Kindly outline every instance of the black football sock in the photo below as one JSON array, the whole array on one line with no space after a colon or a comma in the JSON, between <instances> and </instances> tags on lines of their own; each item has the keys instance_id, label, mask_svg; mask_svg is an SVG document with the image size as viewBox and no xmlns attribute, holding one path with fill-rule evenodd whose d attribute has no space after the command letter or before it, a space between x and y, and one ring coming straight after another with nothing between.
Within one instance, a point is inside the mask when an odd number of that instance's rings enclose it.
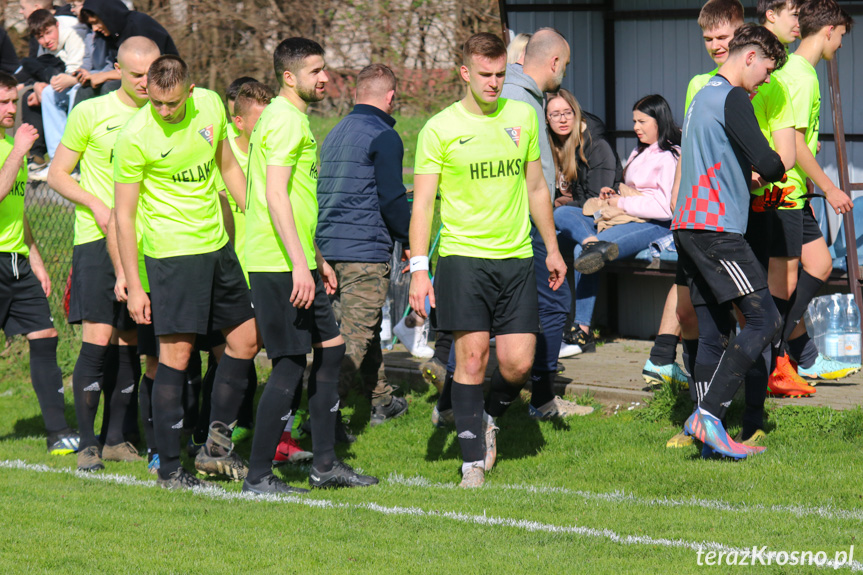
<instances>
[{"instance_id":1,"label":"black football sock","mask_svg":"<svg viewBox=\"0 0 863 575\"><path fill-rule=\"evenodd\" d=\"M152 411L152 394L154 381L145 374L141 379L141 383L139 387L139 392L140 410L148 456L158 453L158 450L155 437L154 426Z\"/></svg>"},{"instance_id":2,"label":"black football sock","mask_svg":"<svg viewBox=\"0 0 863 575\"><path fill-rule=\"evenodd\" d=\"M821 280L812 276L803 269L799 276L797 286L790 302L790 306L783 332L783 340L787 342L796 326L803 317L811 301L825 283Z\"/></svg>"},{"instance_id":3,"label":"black football sock","mask_svg":"<svg viewBox=\"0 0 863 575\"><path fill-rule=\"evenodd\" d=\"M772 362L772 349L769 345L747 373L745 379L745 406L742 421L742 433L743 441L747 439L758 429L764 429L764 407L766 399L769 367Z\"/></svg>"},{"instance_id":4,"label":"black football sock","mask_svg":"<svg viewBox=\"0 0 863 575\"><path fill-rule=\"evenodd\" d=\"M543 406L554 399L554 395L552 385L557 373L552 372L533 372L531 376L532 383L530 404L534 407L538 408ZM494 416L488 409L488 401L487 403L486 412Z\"/></svg>"},{"instance_id":5,"label":"black football sock","mask_svg":"<svg viewBox=\"0 0 863 575\"><path fill-rule=\"evenodd\" d=\"M236 421L238 412L248 381L248 374L249 366L253 363L253 359L238 359L224 353L218 365L215 376L211 397L210 422L218 421L230 425Z\"/></svg>"},{"instance_id":6,"label":"black football sock","mask_svg":"<svg viewBox=\"0 0 863 575\"><path fill-rule=\"evenodd\" d=\"M810 338L808 333L804 332L802 336L788 342L787 344L791 357L797 361L798 365L807 369L813 366L817 359L818 355L818 350Z\"/></svg>"},{"instance_id":7,"label":"black football sock","mask_svg":"<svg viewBox=\"0 0 863 575\"><path fill-rule=\"evenodd\" d=\"M30 354L30 371L32 384L37 397L45 426L49 434L68 429L69 425L66 421L64 411L64 394L62 374L57 362L56 351L58 340L57 336L49 338L29 340Z\"/></svg>"},{"instance_id":8,"label":"black football sock","mask_svg":"<svg viewBox=\"0 0 863 575\"><path fill-rule=\"evenodd\" d=\"M117 372L119 360L119 350L117 345L113 344L109 344L103 365L103 375L101 383L103 399L103 408L102 423L99 436L99 442L103 445L114 444L107 441L108 430L112 420L111 402L117 381Z\"/></svg>"},{"instance_id":9,"label":"black football sock","mask_svg":"<svg viewBox=\"0 0 863 575\"><path fill-rule=\"evenodd\" d=\"M238 426L250 429L254 427L254 420L253 416L254 410L254 399L258 388L257 373L254 362L249 366L248 377L248 381L247 386L240 409L238 416Z\"/></svg>"},{"instance_id":10,"label":"black football sock","mask_svg":"<svg viewBox=\"0 0 863 575\"><path fill-rule=\"evenodd\" d=\"M193 436L193 441L197 444L201 445L205 442L208 436L210 417L212 391L217 367L217 363L211 355L206 372L202 380L201 399L198 415L198 421Z\"/></svg>"},{"instance_id":11,"label":"black football sock","mask_svg":"<svg viewBox=\"0 0 863 575\"><path fill-rule=\"evenodd\" d=\"M485 402L485 412L494 417L498 417L502 415L513 401L519 397L519 393L525 384L514 384L505 380L497 367L492 374L489 394Z\"/></svg>"},{"instance_id":12,"label":"black football sock","mask_svg":"<svg viewBox=\"0 0 863 575\"><path fill-rule=\"evenodd\" d=\"M679 337L672 334L661 334L656 337L654 344L650 352L650 361L657 366L663 366L673 364L676 360L676 351Z\"/></svg>"},{"instance_id":13,"label":"black football sock","mask_svg":"<svg viewBox=\"0 0 863 575\"><path fill-rule=\"evenodd\" d=\"M189 363L186 370L187 377L183 395L184 417L184 429L195 429L199 420L200 402L200 398L202 383L202 378L201 374L202 366L201 357L199 352L193 351L190 357Z\"/></svg>"},{"instance_id":14,"label":"black football sock","mask_svg":"<svg viewBox=\"0 0 863 575\"><path fill-rule=\"evenodd\" d=\"M125 442L123 433L127 412L135 396L137 379L136 372L140 373L140 360L137 354L137 345L125 346L115 346L118 359L114 377L115 383L110 399L110 410L111 416L108 423L105 445L116 445Z\"/></svg>"},{"instance_id":15,"label":"black football sock","mask_svg":"<svg viewBox=\"0 0 863 575\"><path fill-rule=\"evenodd\" d=\"M452 394L453 378L454 376L452 372L447 371L441 393L438 399L437 404L438 411L441 412L452 409Z\"/></svg>"},{"instance_id":16,"label":"black football sock","mask_svg":"<svg viewBox=\"0 0 863 575\"><path fill-rule=\"evenodd\" d=\"M335 451L335 429L339 403L338 388L339 371L346 347L342 344L334 347L314 349L314 357L308 384L308 394L314 459L313 464L314 468L322 472L331 470L336 458Z\"/></svg>"},{"instance_id":17,"label":"black football sock","mask_svg":"<svg viewBox=\"0 0 863 575\"><path fill-rule=\"evenodd\" d=\"M698 338L690 340L682 339L683 351L683 358L684 366L690 375L689 388L690 400L697 405L698 401L698 397L696 391L695 380L694 376L698 347Z\"/></svg>"},{"instance_id":18,"label":"black football sock","mask_svg":"<svg viewBox=\"0 0 863 575\"><path fill-rule=\"evenodd\" d=\"M444 365L448 363L451 348L453 344L453 337L451 332L437 332L437 338L435 342L434 358Z\"/></svg>"},{"instance_id":19,"label":"black football sock","mask_svg":"<svg viewBox=\"0 0 863 575\"><path fill-rule=\"evenodd\" d=\"M155 438L160 459L159 478L168 479L169 475L180 468L180 444L183 421L183 411L182 398L183 388L186 383L186 372L174 369L164 364L159 363L153 387L151 399Z\"/></svg>"},{"instance_id":20,"label":"black football sock","mask_svg":"<svg viewBox=\"0 0 863 575\"><path fill-rule=\"evenodd\" d=\"M134 346L121 346L121 357L120 370L118 373L118 378L129 380L133 382L134 387L125 414L122 434L127 438L131 436L138 437L140 433L139 422L139 392L138 388L142 373L141 366L141 359L138 353L137 345ZM122 359L123 347L128 347L128 364ZM126 369L130 371L125 375ZM128 389L127 385L124 389Z\"/></svg>"},{"instance_id":21,"label":"black football sock","mask_svg":"<svg viewBox=\"0 0 863 575\"><path fill-rule=\"evenodd\" d=\"M108 352L108 346L101 346L84 342L82 346L73 373L73 391L75 402L75 409L80 437L80 449L98 445L98 441L94 429L95 420L102 388L102 381L105 357Z\"/></svg>"},{"instance_id":22,"label":"black football sock","mask_svg":"<svg viewBox=\"0 0 863 575\"><path fill-rule=\"evenodd\" d=\"M306 365L306 357L302 355L274 358L273 368L258 405L257 421L258 425L252 443L247 480L251 483L257 483L263 477L271 472L273 458L285 426L290 416L294 397L299 394Z\"/></svg>"},{"instance_id":23,"label":"black football sock","mask_svg":"<svg viewBox=\"0 0 863 575\"><path fill-rule=\"evenodd\" d=\"M463 461L469 463L484 461L485 457L482 415L483 411L483 390L481 385L466 385L454 381L452 385L452 406L459 442L461 448Z\"/></svg>"}]
</instances>

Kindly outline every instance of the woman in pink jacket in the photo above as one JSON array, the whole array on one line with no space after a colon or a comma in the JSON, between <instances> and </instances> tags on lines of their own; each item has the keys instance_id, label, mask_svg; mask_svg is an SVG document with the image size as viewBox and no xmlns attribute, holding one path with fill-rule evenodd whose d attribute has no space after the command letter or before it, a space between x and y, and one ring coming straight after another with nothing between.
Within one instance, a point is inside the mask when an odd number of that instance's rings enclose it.
<instances>
[{"instance_id":1,"label":"woman in pink jacket","mask_svg":"<svg viewBox=\"0 0 863 575\"><path fill-rule=\"evenodd\" d=\"M594 217L584 215L581 208L563 206L555 210L554 217L559 234L558 239L562 249L573 245L576 301L575 322L580 332L576 336L583 351L592 351L596 349L589 328L592 317L598 285L598 278L595 274L608 262L618 257L631 257L656 240L668 234L672 216L671 195L675 171L679 159L680 129L674 122L669 105L661 95L650 95L639 100L633 107L634 130L639 142L629 157L623 176L624 184L637 191L636 195L624 197L610 188L603 188L600 198L608 201L608 205L642 221L617 224L598 233Z\"/></svg>"}]
</instances>

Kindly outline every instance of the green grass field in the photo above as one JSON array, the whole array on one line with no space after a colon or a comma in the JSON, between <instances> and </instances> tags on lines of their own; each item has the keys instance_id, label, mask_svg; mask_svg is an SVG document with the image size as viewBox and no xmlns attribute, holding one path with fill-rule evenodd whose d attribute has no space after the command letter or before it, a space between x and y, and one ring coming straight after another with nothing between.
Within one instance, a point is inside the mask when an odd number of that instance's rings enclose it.
<instances>
[{"instance_id":1,"label":"green grass field","mask_svg":"<svg viewBox=\"0 0 863 575\"><path fill-rule=\"evenodd\" d=\"M434 392L409 394L410 413L374 430L367 428L368 408L361 403L350 413L358 442L338 452L351 464L381 478L381 485L365 489L316 492L280 500L250 500L241 496L239 483L218 482L219 489L208 493L168 492L158 488L143 464L106 463L107 470L93 475L75 474L75 457L48 457L36 400L21 366L27 364L26 349L13 344L12 353L0 360L0 516L5 517L0 557L0 570L11 573L456 573L697 573L699 550L729 551L765 546L772 551L824 551L830 557L860 543L863 519L863 410L840 413L827 409L784 408L773 411L767 453L740 463L700 460L695 448L668 450L663 442L677 430L682 402L667 389L644 411L601 412L562 423L534 422L527 417L525 404L518 401L500 421L499 459L484 488L469 492L458 489L460 457L454 431L433 430L429 421ZM293 485L305 485L309 468L284 466L277 472ZM815 568L772 565L756 572L809 573ZM67 386L68 415L72 417L71 392ZM728 565L712 571L733 571Z\"/></svg>"}]
</instances>

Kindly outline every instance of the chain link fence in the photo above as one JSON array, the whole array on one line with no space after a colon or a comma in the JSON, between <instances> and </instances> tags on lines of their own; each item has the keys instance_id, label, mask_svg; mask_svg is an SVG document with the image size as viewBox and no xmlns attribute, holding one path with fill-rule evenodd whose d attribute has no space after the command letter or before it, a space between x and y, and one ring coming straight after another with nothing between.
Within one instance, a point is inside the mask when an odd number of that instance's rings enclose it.
<instances>
[{"instance_id":1,"label":"chain link fence","mask_svg":"<svg viewBox=\"0 0 863 575\"><path fill-rule=\"evenodd\" d=\"M67 324L64 306L64 294L72 263L72 254L74 231L74 205L58 194L45 183L29 181L25 197L25 213L51 281L51 292L48 298L54 319L55 325L60 333L60 346L67 346L76 348L80 345L72 327Z\"/></svg>"}]
</instances>

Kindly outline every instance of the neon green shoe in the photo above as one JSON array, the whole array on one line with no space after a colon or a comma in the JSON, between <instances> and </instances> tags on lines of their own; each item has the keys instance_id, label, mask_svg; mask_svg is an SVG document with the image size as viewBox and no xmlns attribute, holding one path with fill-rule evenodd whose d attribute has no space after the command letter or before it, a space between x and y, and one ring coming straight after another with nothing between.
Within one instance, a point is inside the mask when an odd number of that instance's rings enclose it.
<instances>
[{"instance_id":1,"label":"neon green shoe","mask_svg":"<svg viewBox=\"0 0 863 575\"><path fill-rule=\"evenodd\" d=\"M252 437L254 433L254 429L245 427L236 426L233 430L231 436L231 440L235 443L241 443L248 440Z\"/></svg>"}]
</instances>

